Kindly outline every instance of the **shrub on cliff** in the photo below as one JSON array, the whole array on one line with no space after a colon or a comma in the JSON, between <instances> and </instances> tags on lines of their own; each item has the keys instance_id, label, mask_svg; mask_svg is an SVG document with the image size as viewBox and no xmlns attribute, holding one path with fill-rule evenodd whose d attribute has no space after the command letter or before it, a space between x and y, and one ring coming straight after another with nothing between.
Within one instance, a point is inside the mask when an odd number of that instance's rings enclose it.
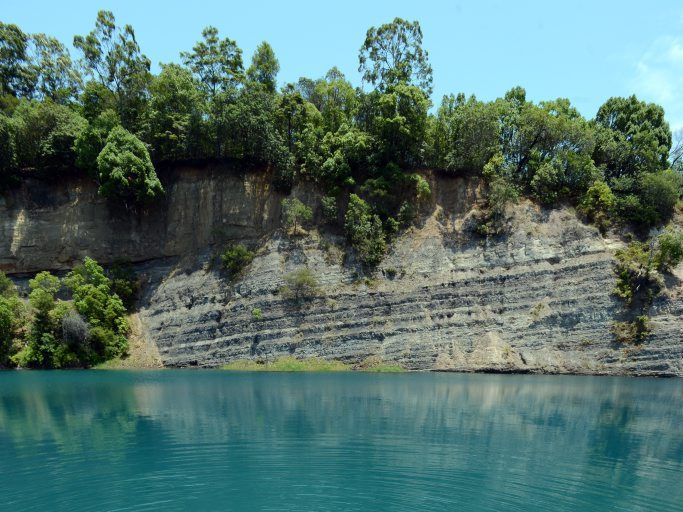
<instances>
[{"instance_id":1,"label":"shrub on cliff","mask_svg":"<svg viewBox=\"0 0 683 512\"><path fill-rule=\"evenodd\" d=\"M298 302L310 299L317 295L319 289L317 279L311 270L307 267L285 274L284 279L285 284L280 289L280 293L284 298Z\"/></svg>"},{"instance_id":2,"label":"shrub on cliff","mask_svg":"<svg viewBox=\"0 0 683 512\"><path fill-rule=\"evenodd\" d=\"M386 251L386 240L381 221L378 215L372 213L369 205L362 199L355 194L351 194L349 200L344 224L347 237L352 246L356 251L361 261L370 266L375 266L380 262Z\"/></svg>"},{"instance_id":3,"label":"shrub on cliff","mask_svg":"<svg viewBox=\"0 0 683 512\"><path fill-rule=\"evenodd\" d=\"M600 231L604 232L609 226L611 222L610 218L613 214L616 203L616 199L610 187L603 180L596 180L588 189L584 195L579 205L579 210L585 214L589 221L593 222L597 226Z\"/></svg>"},{"instance_id":4,"label":"shrub on cliff","mask_svg":"<svg viewBox=\"0 0 683 512\"><path fill-rule=\"evenodd\" d=\"M164 191L155 171L146 147L137 137L120 126L115 126L108 135L106 144L97 158L98 179L100 184L99 191L103 196L120 198L128 205L129 201L135 203L145 203L162 195Z\"/></svg>"},{"instance_id":5,"label":"shrub on cliff","mask_svg":"<svg viewBox=\"0 0 683 512\"><path fill-rule=\"evenodd\" d=\"M655 256L655 260L657 268L663 271L670 271L683 261L683 230L669 227L657 237L657 248Z\"/></svg>"},{"instance_id":6,"label":"shrub on cliff","mask_svg":"<svg viewBox=\"0 0 683 512\"><path fill-rule=\"evenodd\" d=\"M283 223L288 230L290 229L295 236L299 226L304 223L310 221L312 218L312 209L296 198L282 199L282 215Z\"/></svg>"},{"instance_id":7,"label":"shrub on cliff","mask_svg":"<svg viewBox=\"0 0 683 512\"><path fill-rule=\"evenodd\" d=\"M223 267L227 272L231 279L235 278L245 267L251 263L255 255L253 251L250 250L242 244L234 244L225 249L221 256Z\"/></svg>"}]
</instances>

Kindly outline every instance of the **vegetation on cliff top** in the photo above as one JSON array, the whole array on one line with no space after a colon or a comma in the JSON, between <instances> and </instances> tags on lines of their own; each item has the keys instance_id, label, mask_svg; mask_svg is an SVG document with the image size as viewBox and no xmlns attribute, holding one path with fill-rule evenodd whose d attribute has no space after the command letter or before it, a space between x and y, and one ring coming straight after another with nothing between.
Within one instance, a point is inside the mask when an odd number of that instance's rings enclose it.
<instances>
[{"instance_id":1,"label":"vegetation on cliff top","mask_svg":"<svg viewBox=\"0 0 683 512\"><path fill-rule=\"evenodd\" d=\"M314 181L326 192L326 220L343 224L350 242L366 265L376 264L396 231L412 222L430 186L411 170L425 166L456 175L467 173L484 177L490 193L477 230L485 236L501 232L506 204L524 193L547 205L573 203L603 230L616 221L645 228L666 222L681 194L681 142L672 149L672 135L660 106L638 100L635 96L608 98L592 119L584 119L567 99L529 102L522 87L514 87L501 98L487 102L461 94L445 96L434 113L430 113L432 70L419 23L400 19L369 29L359 52L359 69L367 88L356 88L334 67L320 79L305 78L277 88L279 64L272 47L263 41L247 66L237 42L208 26L194 47L180 54L180 63L163 64L155 76L131 26L118 24L112 12L101 11L90 34L73 38L78 58L73 60L64 44L45 34L26 34L16 25L0 23L0 177L5 184L22 176L21 169L39 169L56 174L75 167L97 179L101 193L130 206L157 198L163 191L153 165L189 159L239 159L274 168L276 186L287 191L295 181ZM350 205L343 219L330 209Z\"/></svg>"}]
</instances>

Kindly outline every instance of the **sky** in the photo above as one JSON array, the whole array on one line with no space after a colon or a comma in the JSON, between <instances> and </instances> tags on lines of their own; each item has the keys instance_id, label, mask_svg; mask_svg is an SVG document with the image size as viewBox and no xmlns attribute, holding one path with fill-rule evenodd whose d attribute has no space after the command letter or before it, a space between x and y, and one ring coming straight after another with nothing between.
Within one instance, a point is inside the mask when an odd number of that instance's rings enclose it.
<instances>
[{"instance_id":1,"label":"sky","mask_svg":"<svg viewBox=\"0 0 683 512\"><path fill-rule=\"evenodd\" d=\"M495 99L517 84L526 88L528 98L535 101L566 97L587 117L592 117L608 97L635 94L640 98L663 105L673 129L683 129L683 3L678 0L565 1L483 0L475 1L383 0L295 1L224 1L130 0L113 1L43 0L0 0L0 21L18 24L26 33L44 32L70 44L75 34L87 34L93 27L98 9L112 10L119 24L132 24L143 52L152 60L154 70L161 63L179 61L179 52L191 49L207 24L217 27L221 35L234 39L243 50L247 66L255 47L265 39L273 46L282 67L278 79L281 84L294 81L303 76L317 78L336 65L354 85L361 85L357 54L368 28L399 17L420 22L424 34L423 45L428 52L434 72L433 103L438 104L444 94L462 92L487 100Z\"/></svg>"}]
</instances>

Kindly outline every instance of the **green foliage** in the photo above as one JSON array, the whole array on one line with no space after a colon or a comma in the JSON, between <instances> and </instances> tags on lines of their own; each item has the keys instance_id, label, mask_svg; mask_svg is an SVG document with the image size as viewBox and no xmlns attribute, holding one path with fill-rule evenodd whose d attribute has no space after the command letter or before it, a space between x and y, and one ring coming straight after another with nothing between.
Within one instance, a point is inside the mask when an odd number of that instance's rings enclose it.
<instances>
[{"instance_id":1,"label":"green foliage","mask_svg":"<svg viewBox=\"0 0 683 512\"><path fill-rule=\"evenodd\" d=\"M259 308L253 308L251 312L252 319L254 320L258 320L262 319L262 310Z\"/></svg>"},{"instance_id":2,"label":"green foliage","mask_svg":"<svg viewBox=\"0 0 683 512\"><path fill-rule=\"evenodd\" d=\"M283 215L282 217L284 226L288 229L292 230L293 234L296 234L299 226L305 222L309 222L312 218L312 209L296 198L292 198L290 199L283 199L281 204Z\"/></svg>"},{"instance_id":3,"label":"green foliage","mask_svg":"<svg viewBox=\"0 0 683 512\"><path fill-rule=\"evenodd\" d=\"M74 66L68 51L62 43L53 37L42 34L34 34L31 38L31 58L28 66L32 81L33 97L48 99L56 103L68 104L75 98L81 86L81 75Z\"/></svg>"},{"instance_id":4,"label":"green foliage","mask_svg":"<svg viewBox=\"0 0 683 512\"><path fill-rule=\"evenodd\" d=\"M150 61L140 50L133 28L129 24L122 27L117 26L114 15L109 11L98 11L95 28L85 36L74 36L73 46L83 54L80 63L87 76L98 81L112 93L115 99L115 108L123 126L135 132L140 129L145 108L148 88L151 77L150 70Z\"/></svg>"},{"instance_id":5,"label":"green foliage","mask_svg":"<svg viewBox=\"0 0 683 512\"><path fill-rule=\"evenodd\" d=\"M582 195L589 187L591 182L598 178L599 174L588 154L581 155L571 152L561 152L553 159L540 164L531 180L530 186L533 193L540 202L546 205L552 205L563 199L567 199Z\"/></svg>"},{"instance_id":6,"label":"green foliage","mask_svg":"<svg viewBox=\"0 0 683 512\"><path fill-rule=\"evenodd\" d=\"M317 279L312 271L307 267L305 267L284 275L284 282L279 291L281 296L286 299L300 302L314 298L319 292L319 287Z\"/></svg>"},{"instance_id":7,"label":"green foliage","mask_svg":"<svg viewBox=\"0 0 683 512\"><path fill-rule=\"evenodd\" d=\"M99 193L107 197L115 197L123 200L127 205L129 200L136 203L148 202L163 194L164 190L156 174L146 147L138 138L120 126L116 126L109 133L106 144L97 158L98 180L100 184Z\"/></svg>"},{"instance_id":8,"label":"green foliage","mask_svg":"<svg viewBox=\"0 0 683 512\"><path fill-rule=\"evenodd\" d=\"M594 223L601 231L605 231L610 225L610 218L614 211L616 204L616 198L609 186L603 180L596 180L588 189L581 200L579 208L587 217L590 221Z\"/></svg>"},{"instance_id":9,"label":"green foliage","mask_svg":"<svg viewBox=\"0 0 683 512\"><path fill-rule=\"evenodd\" d=\"M4 23L0 22L0 93L16 96L20 96L30 93L32 86L32 82L30 74L26 68L28 58L29 40L29 35L25 34L17 25Z\"/></svg>"},{"instance_id":10,"label":"green foliage","mask_svg":"<svg viewBox=\"0 0 683 512\"><path fill-rule=\"evenodd\" d=\"M190 71L176 64L162 65L162 72L154 78L150 86L151 97L149 104L149 138L152 142L155 159L173 161L192 157L200 154L201 147L202 111L201 93L199 85L193 77Z\"/></svg>"},{"instance_id":11,"label":"green foliage","mask_svg":"<svg viewBox=\"0 0 683 512\"><path fill-rule=\"evenodd\" d=\"M42 368L57 368L67 365L70 361L66 350L55 336L55 331L60 320L59 315L63 310L62 303L58 304L55 296L61 287L59 279L48 272L42 272L29 282L30 289L29 302L34 311L33 318L28 336L28 343L21 351L14 355L12 359L14 363L22 366Z\"/></svg>"},{"instance_id":12,"label":"green foliage","mask_svg":"<svg viewBox=\"0 0 683 512\"><path fill-rule=\"evenodd\" d=\"M111 267L107 269L106 275L111 280L111 289L121 300L125 307L129 312L133 307L137 298L140 288L140 284L131 265L123 261L119 261L114 263Z\"/></svg>"},{"instance_id":13,"label":"green foliage","mask_svg":"<svg viewBox=\"0 0 683 512\"><path fill-rule=\"evenodd\" d=\"M282 134L278 130L278 102L274 95L258 84L248 84L239 91L234 102L226 112L225 120L226 126L230 126L230 133L227 139L227 150L235 157L261 163L271 164L281 170L286 170L291 164L291 157Z\"/></svg>"},{"instance_id":14,"label":"green foliage","mask_svg":"<svg viewBox=\"0 0 683 512\"><path fill-rule=\"evenodd\" d=\"M243 80L243 70L242 53L235 41L228 38L220 39L217 28L209 26L202 31L202 40L197 43L190 52L182 52L181 56L185 64L193 73L199 84L203 100L208 111L208 136L212 141L214 157L223 157L225 152L225 139L229 137L231 118L231 114L237 93L236 85Z\"/></svg>"},{"instance_id":15,"label":"green foliage","mask_svg":"<svg viewBox=\"0 0 683 512\"><path fill-rule=\"evenodd\" d=\"M120 297L114 293L111 280L107 277L102 267L90 258L85 258L84 263L75 268L65 277L64 282L71 293L75 310L86 320L90 330L90 346L86 352L78 355L89 364L93 364L122 355L127 351L127 335L129 328L125 317L126 309Z\"/></svg>"},{"instance_id":16,"label":"green foliage","mask_svg":"<svg viewBox=\"0 0 683 512\"><path fill-rule=\"evenodd\" d=\"M9 174L17 168L17 158L15 140L15 127L12 119L0 112L0 182L4 181Z\"/></svg>"},{"instance_id":17,"label":"green foliage","mask_svg":"<svg viewBox=\"0 0 683 512\"><path fill-rule=\"evenodd\" d=\"M670 271L683 261L683 230L669 227L660 234L657 238L656 252L654 258L656 267L662 271Z\"/></svg>"},{"instance_id":18,"label":"green foliage","mask_svg":"<svg viewBox=\"0 0 683 512\"><path fill-rule=\"evenodd\" d=\"M191 52L182 52L181 56L184 62L196 76L201 84L205 94L212 100L219 92L231 89L241 80L243 71L242 54L235 41L228 38L220 39L216 27L208 26L202 32L203 40L198 42L193 48Z\"/></svg>"},{"instance_id":19,"label":"green foliage","mask_svg":"<svg viewBox=\"0 0 683 512\"><path fill-rule=\"evenodd\" d=\"M13 118L15 129L15 142L18 166L24 168L67 167L72 167L75 162L76 155L73 148L74 142L86 126L86 121L70 108L47 101L41 102L24 100L19 103L13 113Z\"/></svg>"},{"instance_id":20,"label":"green foliage","mask_svg":"<svg viewBox=\"0 0 683 512\"><path fill-rule=\"evenodd\" d=\"M227 272L230 278L232 279L239 275L241 271L253 261L255 253L246 248L243 244L235 244L237 245L232 245L225 249L221 256L223 267Z\"/></svg>"},{"instance_id":21,"label":"green foliage","mask_svg":"<svg viewBox=\"0 0 683 512\"><path fill-rule=\"evenodd\" d=\"M617 276L617 283L614 293L628 305L633 305L635 300L644 296L649 300L658 292L661 286L661 281L656 271L654 248L641 242L632 242L627 247L616 252L616 259L615 272Z\"/></svg>"},{"instance_id":22,"label":"green foliage","mask_svg":"<svg viewBox=\"0 0 683 512\"><path fill-rule=\"evenodd\" d=\"M651 332L650 325L650 321L648 315L641 315L636 317L633 321L613 322L611 327L611 331L618 343L627 344L641 344Z\"/></svg>"},{"instance_id":23,"label":"green foliage","mask_svg":"<svg viewBox=\"0 0 683 512\"><path fill-rule=\"evenodd\" d=\"M315 106L321 115L324 130L328 133L335 133L344 124L351 126L358 104L356 92L350 82L346 80L344 75L338 68L334 67L327 72L324 78L317 80L309 94L303 93L304 98Z\"/></svg>"},{"instance_id":24,"label":"green foliage","mask_svg":"<svg viewBox=\"0 0 683 512\"><path fill-rule=\"evenodd\" d=\"M119 125L118 118L116 98L113 92L100 82L93 80L89 80L85 85L80 97L81 114L91 123L106 111L112 111Z\"/></svg>"},{"instance_id":25,"label":"green foliage","mask_svg":"<svg viewBox=\"0 0 683 512\"><path fill-rule=\"evenodd\" d=\"M419 174L415 173L411 174L409 178L414 185L415 189L415 196L414 196L418 203L426 201L431 195L431 189L429 184L425 178Z\"/></svg>"},{"instance_id":26,"label":"green foliage","mask_svg":"<svg viewBox=\"0 0 683 512\"><path fill-rule=\"evenodd\" d=\"M275 93L277 83L276 79L280 68L279 63L270 44L264 41L258 45L252 58L251 64L247 71L247 78L252 81L262 84L268 92Z\"/></svg>"},{"instance_id":27,"label":"green foliage","mask_svg":"<svg viewBox=\"0 0 683 512\"><path fill-rule=\"evenodd\" d=\"M482 172L484 166L499 149L500 131L499 112L496 104L477 101L474 95L467 99L460 93L457 97L453 95L445 96L435 118L431 122L428 132L428 161L432 166L456 172L464 172L469 171Z\"/></svg>"},{"instance_id":28,"label":"green foliage","mask_svg":"<svg viewBox=\"0 0 683 512\"><path fill-rule=\"evenodd\" d=\"M460 174L484 175L489 198L478 227L486 235L501 232L506 205L523 193L550 207L569 203L577 206L604 231L609 223L630 223L643 230L667 222L681 194L682 142L671 149L671 171L667 167L672 138L662 107L631 98L610 98L589 122L564 98L536 103L528 100L524 88L514 87L501 98L486 102L461 94L444 96L436 115L429 115L432 72L419 23L400 19L369 29L359 53L359 69L371 90L355 89L336 67L319 79L302 78L277 90L279 63L269 43L259 44L246 71L238 43L208 26L190 51L180 53L183 64L165 64L155 77L130 25L118 25L111 11L99 11L93 31L73 39L86 80L84 85L64 44L45 34L26 34L15 25L0 23L0 177L20 178L19 168L78 167L97 177L102 194L122 199L127 206L157 197L163 192L151 162L176 162L191 159L238 159L270 172L277 190L289 193L295 180L316 182L341 207L352 192L365 199L370 212L360 230L370 234L372 242L362 243L362 261L376 261L400 226L408 226L427 202L428 184L413 173L426 166ZM330 201L326 219L334 217Z\"/></svg>"},{"instance_id":29,"label":"green foliage","mask_svg":"<svg viewBox=\"0 0 683 512\"><path fill-rule=\"evenodd\" d=\"M641 176L639 191L641 205L641 209L635 220L639 221L647 225L655 225L667 221L671 216L683 190L683 177L672 169L653 173L645 173Z\"/></svg>"},{"instance_id":30,"label":"green foliage","mask_svg":"<svg viewBox=\"0 0 683 512\"><path fill-rule=\"evenodd\" d=\"M114 110L105 110L90 122L86 128L79 134L74 143L74 150L76 154L76 166L88 172L94 176L97 174L97 158L106 144L107 138L112 129L120 124L118 116Z\"/></svg>"},{"instance_id":31,"label":"green foliage","mask_svg":"<svg viewBox=\"0 0 683 512\"><path fill-rule=\"evenodd\" d=\"M336 198L332 196L326 196L321 199L321 203L322 215L326 222L333 224L337 222L338 215L338 211L337 202Z\"/></svg>"},{"instance_id":32,"label":"green foliage","mask_svg":"<svg viewBox=\"0 0 683 512\"><path fill-rule=\"evenodd\" d=\"M7 366L14 337L14 314L6 299L2 298L0 301L0 367Z\"/></svg>"},{"instance_id":33,"label":"green foliage","mask_svg":"<svg viewBox=\"0 0 683 512\"><path fill-rule=\"evenodd\" d=\"M504 168L505 164L504 158L502 154L498 153L491 158L484 167L483 175L487 182L486 203L485 209L476 227L476 231L483 236L497 235L503 232L506 210L508 205L514 203L518 200L519 194L517 187L506 177Z\"/></svg>"},{"instance_id":34,"label":"green foliage","mask_svg":"<svg viewBox=\"0 0 683 512\"><path fill-rule=\"evenodd\" d=\"M432 69L429 63L428 54L422 47L422 32L419 22L410 22L400 18L396 18L390 23L381 25L377 28L373 27L367 31L366 38L359 54L359 72L363 72L363 80L377 86L381 90L386 90L401 83L413 85L423 90L427 94L431 94L432 74Z\"/></svg>"},{"instance_id":35,"label":"green foliage","mask_svg":"<svg viewBox=\"0 0 683 512\"><path fill-rule=\"evenodd\" d=\"M420 154L425 139L427 127L427 112L430 106L430 100L426 93L417 87L400 83L390 87L383 93L374 94L370 96L372 104L372 116L370 122L370 132L375 138L379 146L378 151L380 157L384 163L393 162L402 166L412 166L417 164L421 158Z\"/></svg>"},{"instance_id":36,"label":"green foliage","mask_svg":"<svg viewBox=\"0 0 683 512\"><path fill-rule=\"evenodd\" d=\"M640 101L634 95L627 98L617 97L611 98L600 107L594 121L598 129L594 157L596 164L605 168L608 178L628 176L637 177L642 173L655 172L666 168L672 140L669 124L665 121L663 109L657 105Z\"/></svg>"},{"instance_id":37,"label":"green foliage","mask_svg":"<svg viewBox=\"0 0 683 512\"><path fill-rule=\"evenodd\" d=\"M23 336L23 332L26 322L26 308L22 300L20 300L17 294L16 288L13 283L5 274L0 271L0 368L12 365L11 358L17 350L17 348Z\"/></svg>"},{"instance_id":38,"label":"green foliage","mask_svg":"<svg viewBox=\"0 0 683 512\"><path fill-rule=\"evenodd\" d=\"M356 251L359 258L363 263L369 266L376 266L382 259L386 251L386 239L379 216L372 213L369 205L363 200L355 194L350 194L349 201L346 213L344 226L347 237L352 246Z\"/></svg>"}]
</instances>

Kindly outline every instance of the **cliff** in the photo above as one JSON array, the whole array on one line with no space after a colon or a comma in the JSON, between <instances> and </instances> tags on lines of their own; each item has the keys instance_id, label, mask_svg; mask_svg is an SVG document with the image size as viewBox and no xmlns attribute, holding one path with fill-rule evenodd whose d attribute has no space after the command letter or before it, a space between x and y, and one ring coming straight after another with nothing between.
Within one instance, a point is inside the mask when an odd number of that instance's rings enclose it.
<instances>
[{"instance_id":1,"label":"cliff","mask_svg":"<svg viewBox=\"0 0 683 512\"><path fill-rule=\"evenodd\" d=\"M434 198L419 224L400 235L375 275L366 277L352 258L344 257L343 236L328 228L311 229L306 235L291 237L278 230L281 196L272 190L268 172L239 172L235 169L209 166L204 168L177 168L161 175L167 194L164 201L148 213L134 215L121 211L97 196L96 187L87 179L72 179L56 184L32 179L0 198L0 268L16 276L45 269L64 271L88 254L104 264L121 258L135 262L144 285L138 307L141 333L156 344L166 366L215 366L235 359L320 356L355 363L371 358L400 363L410 369L654 375L683 375L683 271L669 277L666 290L651 308L653 333L641 346L615 344L609 330L612 321L623 314L623 304L614 297L613 252L622 242L602 237L594 227L583 224L570 209L545 210L525 200L511 210L509 235L487 240L472 235L469 225L480 194L477 179L439 177L427 172ZM230 283L220 270L217 255L227 241L244 241L258 247L257 256L241 277ZM286 273L308 265L320 282L321 294L299 305L277 293ZM293 193L313 205L316 192L302 187Z\"/></svg>"}]
</instances>

